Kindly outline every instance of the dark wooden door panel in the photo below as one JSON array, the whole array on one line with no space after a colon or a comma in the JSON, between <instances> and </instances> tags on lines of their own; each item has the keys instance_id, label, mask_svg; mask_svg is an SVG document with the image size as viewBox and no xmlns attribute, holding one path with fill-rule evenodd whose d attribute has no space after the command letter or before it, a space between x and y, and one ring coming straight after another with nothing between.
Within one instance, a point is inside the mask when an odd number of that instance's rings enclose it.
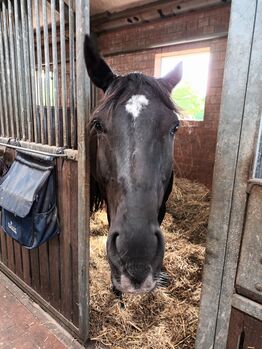
<instances>
[{"instance_id":1,"label":"dark wooden door panel","mask_svg":"<svg viewBox=\"0 0 262 349\"><path fill-rule=\"evenodd\" d=\"M262 303L262 257L261 253L262 249L262 217L261 213L262 201L262 181L260 180L256 182L258 183L250 181L249 190L250 192L248 201L246 219L243 237L240 260L238 270L236 284L237 292L257 302Z\"/></svg>"},{"instance_id":2,"label":"dark wooden door panel","mask_svg":"<svg viewBox=\"0 0 262 349\"><path fill-rule=\"evenodd\" d=\"M227 349L262 349L262 322L232 307L230 322L228 337L227 345Z\"/></svg>"}]
</instances>

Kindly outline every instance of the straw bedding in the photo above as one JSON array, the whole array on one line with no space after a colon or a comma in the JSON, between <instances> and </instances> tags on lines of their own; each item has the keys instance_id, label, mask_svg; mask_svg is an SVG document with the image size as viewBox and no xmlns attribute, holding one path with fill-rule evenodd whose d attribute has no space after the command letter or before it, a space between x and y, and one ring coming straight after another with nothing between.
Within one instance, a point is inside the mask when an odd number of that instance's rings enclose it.
<instances>
[{"instance_id":1,"label":"straw bedding","mask_svg":"<svg viewBox=\"0 0 262 349\"><path fill-rule=\"evenodd\" d=\"M91 283L90 287L91 299L91 338L99 341L110 348L117 349L153 349L194 348L194 342L198 320L198 313L201 285L201 276L204 258L205 242L209 210L210 194L208 189L204 186L185 179L176 179L172 192L167 205L167 212L162 227L166 242L164 268L169 276L169 285L165 287L160 287L148 294L136 295L127 294L123 295L124 309L110 290L110 273L105 254L105 248L107 229L106 211L99 211L93 215L91 223L91 246L90 277Z\"/></svg>"}]
</instances>

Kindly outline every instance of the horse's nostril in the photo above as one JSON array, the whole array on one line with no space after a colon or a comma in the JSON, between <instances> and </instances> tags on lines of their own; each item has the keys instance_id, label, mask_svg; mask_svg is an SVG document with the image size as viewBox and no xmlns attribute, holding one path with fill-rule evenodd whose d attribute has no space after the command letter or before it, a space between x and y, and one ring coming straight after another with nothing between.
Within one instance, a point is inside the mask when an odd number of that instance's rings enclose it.
<instances>
[{"instance_id":1,"label":"horse's nostril","mask_svg":"<svg viewBox=\"0 0 262 349\"><path fill-rule=\"evenodd\" d=\"M110 234L108 241L109 248L116 253L117 251L117 240L119 236L119 233L118 232L114 232Z\"/></svg>"},{"instance_id":2,"label":"horse's nostril","mask_svg":"<svg viewBox=\"0 0 262 349\"><path fill-rule=\"evenodd\" d=\"M164 239L162 234L160 230L157 230L155 233L155 235L157 239L157 246L155 264L157 264L162 261L164 254Z\"/></svg>"}]
</instances>

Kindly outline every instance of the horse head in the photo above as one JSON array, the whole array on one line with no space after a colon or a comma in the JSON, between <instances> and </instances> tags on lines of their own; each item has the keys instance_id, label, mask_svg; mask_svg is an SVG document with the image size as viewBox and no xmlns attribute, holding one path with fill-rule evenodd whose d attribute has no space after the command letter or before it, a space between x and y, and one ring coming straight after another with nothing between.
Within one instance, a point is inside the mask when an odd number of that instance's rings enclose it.
<instances>
[{"instance_id":1,"label":"horse head","mask_svg":"<svg viewBox=\"0 0 262 349\"><path fill-rule=\"evenodd\" d=\"M84 46L86 66L91 80L95 85L104 91L104 96L100 104L93 113L90 122L90 147L91 169L91 191L96 188L96 198L102 198L106 204L109 223L109 232L107 242L107 257L110 265L113 285L120 291L134 293L151 291L155 287L162 265L164 254L164 240L160 227L165 214L165 203L172 189L173 173L173 145L174 137L179 125L178 112L170 98L171 90L180 82L182 75L182 63L178 64L166 77L157 79L140 73L131 73L124 76L116 76L100 55L87 35Z\"/></svg>"}]
</instances>

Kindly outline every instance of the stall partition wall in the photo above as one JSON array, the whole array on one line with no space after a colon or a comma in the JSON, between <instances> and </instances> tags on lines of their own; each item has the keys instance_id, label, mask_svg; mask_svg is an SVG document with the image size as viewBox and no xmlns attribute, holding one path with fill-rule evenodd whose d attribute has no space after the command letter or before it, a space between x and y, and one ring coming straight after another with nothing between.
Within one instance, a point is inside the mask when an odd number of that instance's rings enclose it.
<instances>
[{"instance_id":1,"label":"stall partition wall","mask_svg":"<svg viewBox=\"0 0 262 349\"><path fill-rule=\"evenodd\" d=\"M196 343L196 349L202 349L261 348L262 311L261 226L261 205L262 201L261 186L261 144L262 78L262 61L261 57L262 47L262 0L234 0L232 2L220 116L219 130L214 172L211 209L210 213L200 310L200 318Z\"/></svg>"},{"instance_id":2,"label":"stall partition wall","mask_svg":"<svg viewBox=\"0 0 262 349\"><path fill-rule=\"evenodd\" d=\"M87 126L90 106L90 87L84 64L83 47L84 37L89 31L89 2L85 0L69 1L41 0L5 0L0 3L0 151L9 153L10 157L14 156L16 146L22 147L34 152L53 154L56 158L57 199L61 234L35 250L27 250L0 231L0 269L39 304L83 342L88 338L88 325L89 321L88 308L89 200L89 170Z\"/></svg>"}]
</instances>

